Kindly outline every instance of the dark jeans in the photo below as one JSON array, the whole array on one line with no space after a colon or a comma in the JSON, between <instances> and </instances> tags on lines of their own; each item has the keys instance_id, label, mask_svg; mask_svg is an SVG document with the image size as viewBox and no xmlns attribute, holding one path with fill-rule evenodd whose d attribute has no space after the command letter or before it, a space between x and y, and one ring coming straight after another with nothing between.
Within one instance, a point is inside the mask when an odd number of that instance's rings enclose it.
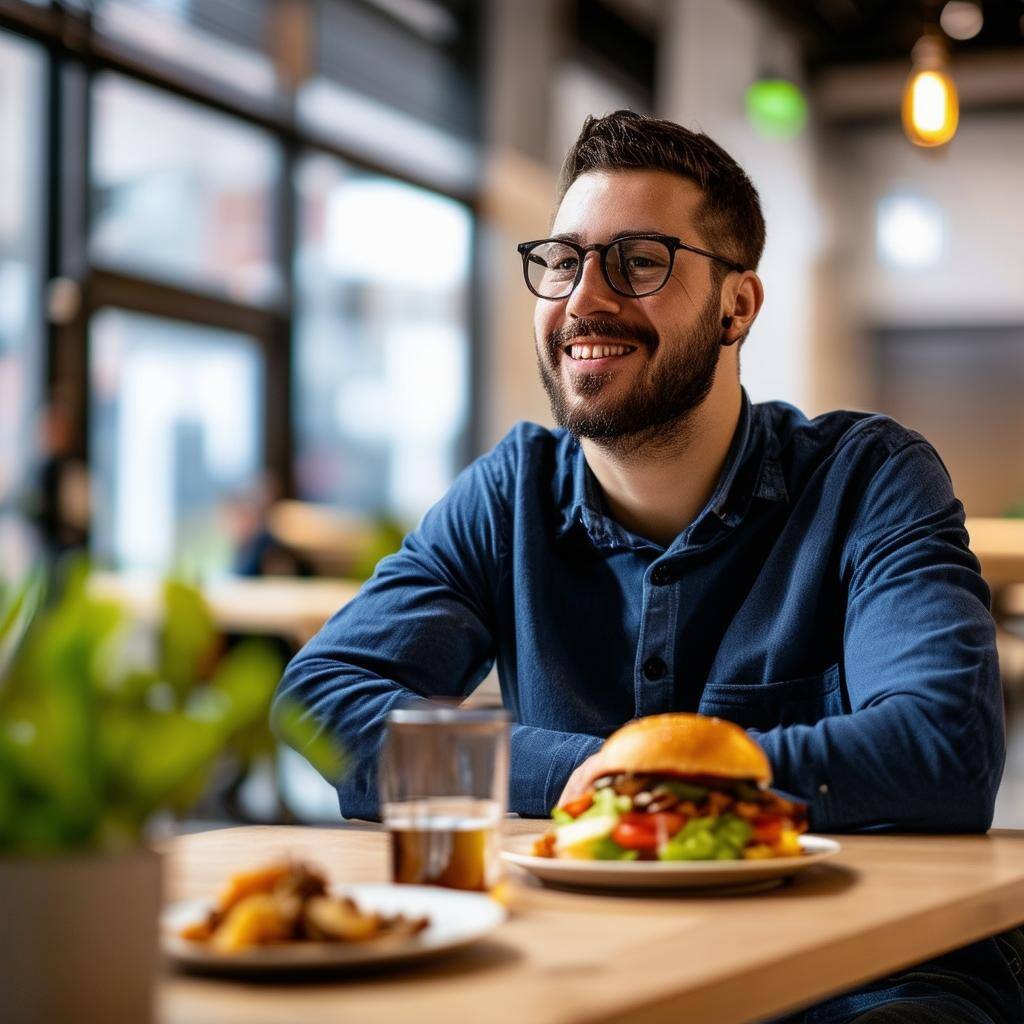
<instances>
[{"instance_id":1,"label":"dark jeans","mask_svg":"<svg viewBox=\"0 0 1024 1024\"><path fill-rule=\"evenodd\" d=\"M905 971L827 1000L810 1008L764 1024L1022 1024L1024 1020L1024 930L1017 929L1012 932L976 943Z\"/></svg>"}]
</instances>

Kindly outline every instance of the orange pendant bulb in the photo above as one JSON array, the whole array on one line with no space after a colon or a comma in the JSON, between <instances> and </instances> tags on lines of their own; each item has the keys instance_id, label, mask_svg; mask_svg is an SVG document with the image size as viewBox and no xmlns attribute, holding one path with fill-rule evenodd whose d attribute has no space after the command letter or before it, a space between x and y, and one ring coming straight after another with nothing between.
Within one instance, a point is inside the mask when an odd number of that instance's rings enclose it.
<instances>
[{"instance_id":1,"label":"orange pendant bulb","mask_svg":"<svg viewBox=\"0 0 1024 1024\"><path fill-rule=\"evenodd\" d=\"M902 117L905 133L913 144L924 147L937 147L948 143L954 136L958 125L959 105L955 84L948 73L945 47L937 36L924 36L916 44L912 53L913 68L904 88L902 104Z\"/></svg>"}]
</instances>

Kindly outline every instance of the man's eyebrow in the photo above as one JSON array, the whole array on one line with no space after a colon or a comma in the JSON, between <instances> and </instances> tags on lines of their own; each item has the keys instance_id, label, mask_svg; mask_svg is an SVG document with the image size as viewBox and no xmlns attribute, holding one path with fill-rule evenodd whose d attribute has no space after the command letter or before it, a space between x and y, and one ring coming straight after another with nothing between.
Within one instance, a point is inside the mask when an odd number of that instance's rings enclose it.
<instances>
[{"instance_id":1,"label":"man's eyebrow","mask_svg":"<svg viewBox=\"0 0 1024 1024\"><path fill-rule=\"evenodd\" d=\"M635 235L664 235L665 232L656 228L635 227L619 230L611 235L609 240ZM551 240L568 241L581 244L582 236L576 232L567 232L556 234L551 236Z\"/></svg>"}]
</instances>

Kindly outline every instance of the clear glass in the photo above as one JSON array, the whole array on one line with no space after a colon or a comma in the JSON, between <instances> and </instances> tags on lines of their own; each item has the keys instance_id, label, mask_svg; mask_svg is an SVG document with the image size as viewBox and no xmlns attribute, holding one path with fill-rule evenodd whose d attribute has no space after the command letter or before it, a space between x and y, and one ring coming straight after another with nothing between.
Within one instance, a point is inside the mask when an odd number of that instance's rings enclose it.
<instances>
[{"instance_id":1,"label":"clear glass","mask_svg":"<svg viewBox=\"0 0 1024 1024\"><path fill-rule=\"evenodd\" d=\"M90 252L95 261L125 271L226 295L243 302L269 303L279 294L280 282L273 264L273 187L280 170L280 150L269 136L230 117L110 73L99 74L93 90L92 183Z\"/></svg>"},{"instance_id":2,"label":"clear glass","mask_svg":"<svg viewBox=\"0 0 1024 1024\"><path fill-rule=\"evenodd\" d=\"M426 884L479 891L492 891L501 881L500 838L508 796L509 748L508 714L500 709L460 709L439 706L391 711L387 720L387 735L380 766L382 817L390 839L393 881L401 883Z\"/></svg>"},{"instance_id":3,"label":"clear glass","mask_svg":"<svg viewBox=\"0 0 1024 1024\"><path fill-rule=\"evenodd\" d=\"M272 57L266 52L274 36L274 6L277 0L104 0L93 0L93 28L100 33L132 44L164 59L253 94L266 97L273 96L279 86Z\"/></svg>"},{"instance_id":4,"label":"clear glass","mask_svg":"<svg viewBox=\"0 0 1024 1024\"><path fill-rule=\"evenodd\" d=\"M294 389L297 488L300 497L411 525L447 490L460 466L460 445L466 428L469 404L469 289L472 217L466 205L388 178L356 171L336 159L315 155L302 160L297 179L300 209L295 275L297 289Z\"/></svg>"},{"instance_id":5,"label":"clear glass","mask_svg":"<svg viewBox=\"0 0 1024 1024\"><path fill-rule=\"evenodd\" d=\"M37 448L34 423L40 396L42 373L42 328L41 299L43 226L42 201L45 178L42 168L46 60L40 48L0 32L0 509L13 502L24 486Z\"/></svg>"},{"instance_id":6,"label":"clear glass","mask_svg":"<svg viewBox=\"0 0 1024 1024\"><path fill-rule=\"evenodd\" d=\"M263 364L261 347L246 335L107 308L93 316L90 335L90 464L93 470L92 544L97 561L120 569L159 572L173 568L208 575L229 571L235 561L237 539L231 534L240 503L256 501L263 467Z\"/></svg>"}]
</instances>

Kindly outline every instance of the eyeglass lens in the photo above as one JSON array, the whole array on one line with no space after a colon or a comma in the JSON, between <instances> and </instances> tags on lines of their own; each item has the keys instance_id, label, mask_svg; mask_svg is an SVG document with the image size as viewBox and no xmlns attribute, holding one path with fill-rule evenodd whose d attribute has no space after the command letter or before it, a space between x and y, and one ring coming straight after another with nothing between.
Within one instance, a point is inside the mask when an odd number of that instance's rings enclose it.
<instances>
[{"instance_id":1,"label":"eyeglass lens","mask_svg":"<svg viewBox=\"0 0 1024 1024\"><path fill-rule=\"evenodd\" d=\"M651 239L623 239L610 246L604 257L606 273L616 291L628 296L637 297L653 293L664 285L672 269L672 252L664 242ZM567 244L553 241L541 243L530 250L526 262L530 286L539 295L546 298L562 298L568 296L576 279L580 257L578 250Z\"/></svg>"}]
</instances>

